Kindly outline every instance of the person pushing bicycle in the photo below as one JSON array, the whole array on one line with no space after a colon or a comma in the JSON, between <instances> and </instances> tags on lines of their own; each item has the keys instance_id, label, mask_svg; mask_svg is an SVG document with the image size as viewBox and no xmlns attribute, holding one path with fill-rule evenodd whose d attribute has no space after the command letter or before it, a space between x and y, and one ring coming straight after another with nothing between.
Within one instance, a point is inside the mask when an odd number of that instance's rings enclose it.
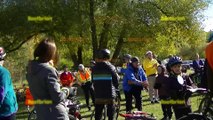
<instances>
[{"instance_id":1,"label":"person pushing bicycle","mask_svg":"<svg viewBox=\"0 0 213 120\"><path fill-rule=\"evenodd\" d=\"M101 120L103 108L104 108L104 105L107 105L107 112L108 120L114 120L115 116L114 117L115 112L115 108L114 103L116 96L116 90L118 90L118 85L119 87L118 80L120 79L116 71L116 68L109 62L110 56L110 52L108 49L104 49L99 51L98 57L96 65L92 68L92 81L94 86L95 94L95 120Z\"/></svg>"},{"instance_id":2,"label":"person pushing bicycle","mask_svg":"<svg viewBox=\"0 0 213 120\"><path fill-rule=\"evenodd\" d=\"M168 81L170 81L169 88L170 94L170 98L172 98L168 101L167 102L171 104L172 104L173 109L175 114L176 119L177 119L185 115L186 115L191 112L191 107L189 103L189 98L191 94L192 93L188 92L187 91L188 88L192 88L191 86L193 85L192 81L188 78L190 77L186 77L182 74L181 69L182 60L180 57L176 56L170 58L168 63L167 64L167 65L169 68L170 69Z\"/></svg>"}]
</instances>

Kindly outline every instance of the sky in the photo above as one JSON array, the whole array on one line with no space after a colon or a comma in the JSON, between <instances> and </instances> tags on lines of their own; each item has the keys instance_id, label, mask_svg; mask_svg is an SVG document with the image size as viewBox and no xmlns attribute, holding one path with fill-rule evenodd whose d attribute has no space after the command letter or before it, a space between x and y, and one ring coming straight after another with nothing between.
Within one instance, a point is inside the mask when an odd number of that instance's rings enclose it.
<instances>
[{"instance_id":1,"label":"sky","mask_svg":"<svg viewBox=\"0 0 213 120\"><path fill-rule=\"evenodd\" d=\"M204 15L205 19L204 17L205 21L203 22L204 30L205 31L207 32L211 30L213 31L213 4L210 4L208 8L204 11Z\"/></svg>"}]
</instances>

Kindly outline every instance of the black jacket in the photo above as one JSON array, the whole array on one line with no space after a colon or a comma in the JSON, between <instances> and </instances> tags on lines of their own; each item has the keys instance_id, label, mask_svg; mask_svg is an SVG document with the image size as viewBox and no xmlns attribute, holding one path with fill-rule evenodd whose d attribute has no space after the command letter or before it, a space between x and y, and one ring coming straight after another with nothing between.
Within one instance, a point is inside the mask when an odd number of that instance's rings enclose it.
<instances>
[{"instance_id":1,"label":"black jacket","mask_svg":"<svg viewBox=\"0 0 213 120\"><path fill-rule=\"evenodd\" d=\"M92 81L94 86L95 94L95 102L98 103L102 103L103 101L107 101L103 103L107 103L114 98L115 98L116 94L116 89L118 89L118 82L120 78L119 77L114 66L109 62L105 62L107 61L103 62L98 62L92 69Z\"/></svg>"},{"instance_id":2,"label":"black jacket","mask_svg":"<svg viewBox=\"0 0 213 120\"><path fill-rule=\"evenodd\" d=\"M186 106L184 105L189 106L190 104L189 98L191 95L191 91L190 93L187 89L187 87L192 85L193 84L191 80L187 75L183 74L181 75L184 81L184 84L181 85L181 83L180 85L177 79L177 76L172 74L170 74L169 79L168 77L170 84L170 89L169 87L170 95L171 99L174 100L178 100L185 101L185 104L175 104L173 105Z\"/></svg>"}]
</instances>

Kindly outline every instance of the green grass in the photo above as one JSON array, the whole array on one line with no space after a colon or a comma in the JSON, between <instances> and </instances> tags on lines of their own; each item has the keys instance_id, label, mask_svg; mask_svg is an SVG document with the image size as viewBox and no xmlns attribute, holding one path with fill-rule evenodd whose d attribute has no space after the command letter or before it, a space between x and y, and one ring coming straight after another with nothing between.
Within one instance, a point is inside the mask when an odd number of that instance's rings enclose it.
<instances>
[{"instance_id":1,"label":"green grass","mask_svg":"<svg viewBox=\"0 0 213 120\"><path fill-rule=\"evenodd\" d=\"M143 111L150 113L153 113L158 119L158 120L162 118L163 117L162 113L161 106L160 104L151 104L149 100L148 102L148 93L146 92L141 93L144 95L142 96L143 102ZM26 107L23 102L20 102L19 105L19 109L17 115L17 120L23 120L27 119L28 113ZM80 100L83 105L84 103L84 107L82 108L81 109L81 113L83 117L87 120L90 120L90 116L92 111L94 108L93 106L91 111L88 111L88 108L85 107L85 101L84 97L80 96ZM201 96L198 96L194 95L191 99L192 110L195 111L198 109L198 106L200 102ZM125 106L124 95L122 94L121 93L122 97L120 113L125 113ZM123 120L125 119L119 116L118 120ZM173 113L173 120L175 119ZM134 107L134 104L133 105Z\"/></svg>"}]
</instances>

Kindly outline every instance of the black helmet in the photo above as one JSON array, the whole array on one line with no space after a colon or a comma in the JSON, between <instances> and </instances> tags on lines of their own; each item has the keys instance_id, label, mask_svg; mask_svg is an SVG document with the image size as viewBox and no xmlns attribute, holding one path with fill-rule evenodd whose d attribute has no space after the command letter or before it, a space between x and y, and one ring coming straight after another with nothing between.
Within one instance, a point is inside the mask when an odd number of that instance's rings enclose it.
<instances>
[{"instance_id":1,"label":"black helmet","mask_svg":"<svg viewBox=\"0 0 213 120\"><path fill-rule=\"evenodd\" d=\"M3 47L0 47L0 60L4 60L4 58L6 55L5 51Z\"/></svg>"},{"instance_id":2,"label":"black helmet","mask_svg":"<svg viewBox=\"0 0 213 120\"><path fill-rule=\"evenodd\" d=\"M99 51L99 53L98 58L101 59L110 59L110 50L106 49L103 49Z\"/></svg>"},{"instance_id":3,"label":"black helmet","mask_svg":"<svg viewBox=\"0 0 213 120\"><path fill-rule=\"evenodd\" d=\"M167 64L169 66L167 67L171 67L177 64L182 64L182 59L179 57L177 56L173 56L175 57L171 57L168 62Z\"/></svg>"},{"instance_id":4,"label":"black helmet","mask_svg":"<svg viewBox=\"0 0 213 120\"><path fill-rule=\"evenodd\" d=\"M131 59L133 57L129 54L125 54L123 58L126 59Z\"/></svg>"},{"instance_id":5,"label":"black helmet","mask_svg":"<svg viewBox=\"0 0 213 120\"><path fill-rule=\"evenodd\" d=\"M131 61L132 63L137 62L139 62L140 61L138 57L132 57Z\"/></svg>"}]
</instances>

